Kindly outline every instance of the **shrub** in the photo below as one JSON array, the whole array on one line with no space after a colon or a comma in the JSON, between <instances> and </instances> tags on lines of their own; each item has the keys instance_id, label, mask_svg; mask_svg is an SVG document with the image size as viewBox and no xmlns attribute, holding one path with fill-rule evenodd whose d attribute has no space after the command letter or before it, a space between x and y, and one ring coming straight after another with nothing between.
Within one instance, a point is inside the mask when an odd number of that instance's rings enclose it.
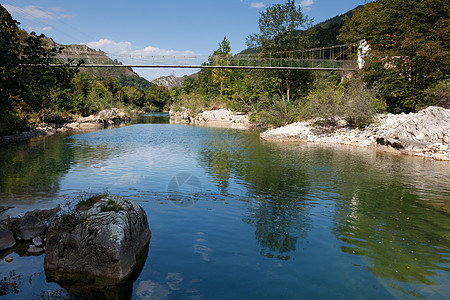
<instances>
[{"instance_id":1,"label":"shrub","mask_svg":"<svg viewBox=\"0 0 450 300\"><path fill-rule=\"evenodd\" d=\"M336 85L332 83L321 80L317 83L317 88L313 93L306 97L306 103L302 114L304 118L316 118L320 119L322 124L331 125L335 125L338 119L346 119L348 126L361 127L369 125L373 120L376 113L385 109L384 103L377 97L376 93L368 89L359 77L355 76L354 78Z\"/></svg>"},{"instance_id":2,"label":"shrub","mask_svg":"<svg viewBox=\"0 0 450 300\"><path fill-rule=\"evenodd\" d=\"M439 82L437 85L432 88L426 90L424 94L424 101L425 107L428 106L432 105L450 109L450 80L446 80Z\"/></svg>"}]
</instances>

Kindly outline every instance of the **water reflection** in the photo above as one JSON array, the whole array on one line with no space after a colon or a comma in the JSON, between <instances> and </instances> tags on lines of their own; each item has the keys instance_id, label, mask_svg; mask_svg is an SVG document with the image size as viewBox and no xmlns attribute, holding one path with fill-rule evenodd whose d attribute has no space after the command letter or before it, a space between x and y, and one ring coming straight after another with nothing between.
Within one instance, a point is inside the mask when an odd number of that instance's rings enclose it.
<instances>
[{"instance_id":1,"label":"water reflection","mask_svg":"<svg viewBox=\"0 0 450 300\"><path fill-rule=\"evenodd\" d=\"M357 161L353 160L352 168L347 168L341 172L342 178L341 192L343 199L336 203L336 213L334 217L335 227L333 231L337 238L346 244L340 247L344 253L352 254L361 256L372 273L382 280L387 287L396 289L395 293L408 293L414 296L419 296L423 293L427 294L425 286L436 286L443 283L443 279L449 270L450 242L448 235L450 231L449 215L438 207L430 205L423 197L423 188L418 189L409 176L414 176L414 172L401 173L407 171L403 167L402 172L384 173L385 168L389 168L389 160L384 160L384 168L380 170L379 164L368 164L366 160ZM445 296L436 288L433 297ZM418 166L413 162L409 166L412 171L417 170ZM450 288L450 280L445 280L444 287ZM399 161L392 158L391 162L395 165ZM440 199L448 202L450 198L444 197ZM417 283L423 284L420 288L416 285L410 285Z\"/></svg>"},{"instance_id":2,"label":"water reflection","mask_svg":"<svg viewBox=\"0 0 450 300\"><path fill-rule=\"evenodd\" d=\"M41 194L45 194L51 196L57 194L59 187L59 180L71 167L74 161L74 148L64 145L64 139L62 135L53 137L36 138L24 143L8 145L0 149L0 200L4 203L14 204L8 199L13 198L19 199L26 198L30 195Z\"/></svg>"},{"instance_id":3,"label":"water reflection","mask_svg":"<svg viewBox=\"0 0 450 300\"><path fill-rule=\"evenodd\" d=\"M56 282L74 297L81 299L132 299L133 284L140 274L144 266L148 256L149 248L148 244L136 257L136 266L130 276L124 280L120 282L106 279L108 278L87 277L84 273L68 274L67 272L53 271L46 270L45 274L48 282Z\"/></svg>"},{"instance_id":4,"label":"water reflection","mask_svg":"<svg viewBox=\"0 0 450 300\"><path fill-rule=\"evenodd\" d=\"M226 130L221 130L216 137L202 148L199 154L201 164L213 177L221 193L226 194L232 176L244 181L248 186L247 196L253 204L249 207L248 215L242 221L255 227L255 237L260 248L260 254L266 257L282 260L290 260L290 253L297 251L298 239L305 239L311 222L307 212L306 197L309 189L308 176L303 170L293 166L289 166L285 157L278 152L267 152L261 151L260 141L257 134Z\"/></svg>"}]
</instances>

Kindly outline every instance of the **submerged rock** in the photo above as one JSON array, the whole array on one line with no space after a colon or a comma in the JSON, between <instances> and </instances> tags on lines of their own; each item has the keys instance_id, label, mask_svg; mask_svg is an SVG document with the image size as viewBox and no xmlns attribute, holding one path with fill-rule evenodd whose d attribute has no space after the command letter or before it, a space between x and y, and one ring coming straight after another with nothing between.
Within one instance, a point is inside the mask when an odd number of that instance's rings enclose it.
<instances>
[{"instance_id":1,"label":"submerged rock","mask_svg":"<svg viewBox=\"0 0 450 300\"><path fill-rule=\"evenodd\" d=\"M76 278L76 280L100 281L104 279L110 282L118 283L130 277L137 265L137 257L148 246L151 236L145 211L135 202L116 196L108 196L108 199L100 199L91 208L85 207L85 210L77 209L72 213L56 217L51 221L47 233L47 242L45 250L44 268L48 279L58 282L66 282Z\"/></svg>"},{"instance_id":2,"label":"submerged rock","mask_svg":"<svg viewBox=\"0 0 450 300\"><path fill-rule=\"evenodd\" d=\"M0 230L0 251L11 248L12 247L16 244L13 234L10 230Z\"/></svg>"}]
</instances>

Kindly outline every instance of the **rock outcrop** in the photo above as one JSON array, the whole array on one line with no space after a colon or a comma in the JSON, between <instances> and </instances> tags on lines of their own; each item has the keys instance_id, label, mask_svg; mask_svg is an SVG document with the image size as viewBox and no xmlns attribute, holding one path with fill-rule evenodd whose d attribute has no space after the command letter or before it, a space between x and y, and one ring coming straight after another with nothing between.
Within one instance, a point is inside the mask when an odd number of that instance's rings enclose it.
<instances>
[{"instance_id":1,"label":"rock outcrop","mask_svg":"<svg viewBox=\"0 0 450 300\"><path fill-rule=\"evenodd\" d=\"M334 127L323 127L315 125L314 120L293 123L286 126L266 131L260 134L261 138L268 141L294 141L317 142L346 144L359 146L376 148L385 151L432 158L436 160L450 160L450 110L439 107L429 107L417 113L403 114L382 114L378 115L375 122L371 125L362 129L345 127L345 122Z\"/></svg>"},{"instance_id":2,"label":"rock outcrop","mask_svg":"<svg viewBox=\"0 0 450 300\"><path fill-rule=\"evenodd\" d=\"M380 134L377 139L378 143L383 144L390 144L408 151L421 151L426 147L430 145L440 145L443 150L448 150L448 146L450 143L450 110L439 107L429 107L412 116L397 126Z\"/></svg>"},{"instance_id":3,"label":"rock outcrop","mask_svg":"<svg viewBox=\"0 0 450 300\"><path fill-rule=\"evenodd\" d=\"M168 75L170 76L162 76L151 81L153 83L159 86L164 86L171 90L174 88L179 88L183 86L184 81L182 78L178 78L172 75Z\"/></svg>"},{"instance_id":4,"label":"rock outcrop","mask_svg":"<svg viewBox=\"0 0 450 300\"><path fill-rule=\"evenodd\" d=\"M59 216L53 219L48 228L44 264L46 274L48 279L58 282L64 282L73 278L80 280L88 280L106 279L116 283L121 282L130 276L137 264L137 257L148 245L151 235L145 211L136 203L117 196L108 196L108 198L98 200L93 206L85 210L77 209L72 213Z\"/></svg>"},{"instance_id":5,"label":"rock outcrop","mask_svg":"<svg viewBox=\"0 0 450 300\"><path fill-rule=\"evenodd\" d=\"M180 123L193 124L202 126L223 127L245 129L249 128L250 124L249 118L248 114L240 112L233 112L228 109L222 108L218 109L206 110L196 115L192 114L191 110L187 109L183 107L180 111L170 110L170 118L171 122L176 123Z\"/></svg>"}]
</instances>

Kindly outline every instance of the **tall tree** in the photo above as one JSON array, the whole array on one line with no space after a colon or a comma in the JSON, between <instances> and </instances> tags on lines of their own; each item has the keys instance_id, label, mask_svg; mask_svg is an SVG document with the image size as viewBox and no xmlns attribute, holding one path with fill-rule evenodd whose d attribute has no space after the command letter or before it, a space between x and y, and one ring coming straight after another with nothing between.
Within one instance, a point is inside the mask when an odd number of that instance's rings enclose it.
<instances>
[{"instance_id":1,"label":"tall tree","mask_svg":"<svg viewBox=\"0 0 450 300\"><path fill-rule=\"evenodd\" d=\"M231 54L231 50L230 43L225 36L223 40L219 45L219 47L214 53L214 64L221 66L228 66L230 63ZM224 84L228 78L231 72L231 69L219 68L214 69L212 74L214 82L220 84L220 92L222 96L223 94Z\"/></svg>"},{"instance_id":2,"label":"tall tree","mask_svg":"<svg viewBox=\"0 0 450 300\"><path fill-rule=\"evenodd\" d=\"M269 56L273 59L286 57L288 51L290 57L295 57L296 50L307 49L312 45L311 34L299 34L297 30L310 28L312 24L312 20L305 16L301 10L301 6L296 4L294 0L288 0L283 4L274 4L261 13L259 24L260 33L251 34L247 39L247 46L264 55ZM296 93L298 97L306 92L308 87L306 83L311 77L310 71L295 71L287 70L285 71L278 71L275 76L279 78L280 84L279 90L283 105L285 111ZM272 71L269 76L274 76Z\"/></svg>"},{"instance_id":3,"label":"tall tree","mask_svg":"<svg viewBox=\"0 0 450 300\"><path fill-rule=\"evenodd\" d=\"M367 66L364 72L367 80L378 87L392 110L414 110L421 101L424 90L449 75L450 69L450 2L446 0L379 0L375 2L369 3L355 13L351 19L347 19L338 38L346 42L354 42L365 38L370 45L371 50L367 60Z\"/></svg>"},{"instance_id":4,"label":"tall tree","mask_svg":"<svg viewBox=\"0 0 450 300\"><path fill-rule=\"evenodd\" d=\"M296 4L294 0L289 0L283 4L274 4L261 13L259 20L260 34L252 33L247 39L247 45L251 48L258 49L262 52L293 51L305 46L309 43L308 36L304 35L296 34L297 29L306 29L311 27L312 21L305 16L301 10L301 6Z\"/></svg>"}]
</instances>

